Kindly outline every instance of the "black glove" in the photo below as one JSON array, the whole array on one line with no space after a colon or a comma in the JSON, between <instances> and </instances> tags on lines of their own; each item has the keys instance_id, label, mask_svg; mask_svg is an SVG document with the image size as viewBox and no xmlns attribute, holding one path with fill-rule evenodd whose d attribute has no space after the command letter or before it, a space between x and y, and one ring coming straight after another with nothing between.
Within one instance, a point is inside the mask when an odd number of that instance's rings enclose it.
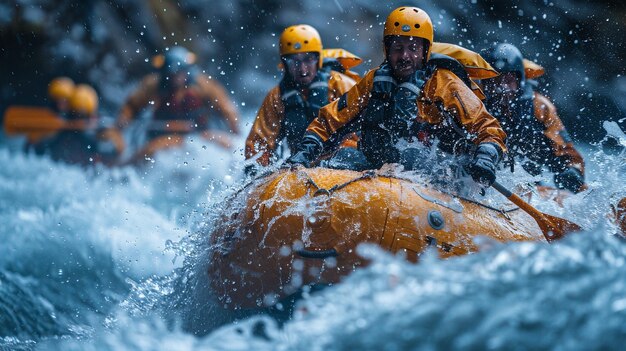
<instances>
[{"instance_id":1,"label":"black glove","mask_svg":"<svg viewBox=\"0 0 626 351\"><path fill-rule=\"evenodd\" d=\"M584 176L581 171L576 168L572 167L568 167L563 171L559 173L555 174L554 181L557 187L562 189L566 189L571 191L575 193L579 192L584 184Z\"/></svg>"},{"instance_id":2,"label":"black glove","mask_svg":"<svg viewBox=\"0 0 626 351\"><path fill-rule=\"evenodd\" d=\"M310 167L317 158L322 154L323 150L323 142L316 134L312 133L305 133L304 137L300 142L297 149L296 153L289 157L286 161L289 164L300 164L306 167Z\"/></svg>"},{"instance_id":3,"label":"black glove","mask_svg":"<svg viewBox=\"0 0 626 351\"><path fill-rule=\"evenodd\" d=\"M467 167L468 172L476 182L489 186L495 182L496 178L496 168L501 156L501 152L499 147L492 143L481 143L476 150L476 151L472 160Z\"/></svg>"},{"instance_id":4,"label":"black glove","mask_svg":"<svg viewBox=\"0 0 626 351\"><path fill-rule=\"evenodd\" d=\"M244 167L244 172L247 178L248 177L252 177L256 176L258 169L256 164L249 164Z\"/></svg>"}]
</instances>

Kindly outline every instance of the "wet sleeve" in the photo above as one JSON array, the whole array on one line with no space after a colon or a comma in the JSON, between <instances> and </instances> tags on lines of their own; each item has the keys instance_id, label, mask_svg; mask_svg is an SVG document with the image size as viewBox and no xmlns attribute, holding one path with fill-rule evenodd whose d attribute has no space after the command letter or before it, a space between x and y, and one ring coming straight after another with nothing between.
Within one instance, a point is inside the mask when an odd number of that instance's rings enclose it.
<instances>
[{"instance_id":1,"label":"wet sleeve","mask_svg":"<svg viewBox=\"0 0 626 351\"><path fill-rule=\"evenodd\" d=\"M231 131L237 134L239 133L238 118L238 114L237 110L229 97L227 92L221 84L214 80L201 74L198 79L198 83L202 90L204 98L207 99L207 103L211 109L216 110L225 120L228 124Z\"/></svg>"},{"instance_id":2,"label":"wet sleeve","mask_svg":"<svg viewBox=\"0 0 626 351\"><path fill-rule=\"evenodd\" d=\"M462 128L459 133L466 133L475 144L490 142L499 146L503 152L507 152L504 142L506 135L499 123L492 115L488 113L483 103L465 83L450 71L438 68L425 85L423 97L418 100L418 104L421 118L432 124L446 123L450 115L453 119L451 128Z\"/></svg>"},{"instance_id":3,"label":"wet sleeve","mask_svg":"<svg viewBox=\"0 0 626 351\"><path fill-rule=\"evenodd\" d=\"M121 127L127 126L135 117L136 114L138 113L157 97L159 81L159 76L156 74L151 74L144 78L137 89L129 96L124 104L121 108L116 124Z\"/></svg>"},{"instance_id":4,"label":"wet sleeve","mask_svg":"<svg viewBox=\"0 0 626 351\"><path fill-rule=\"evenodd\" d=\"M336 131L357 117L367 104L373 84L374 70L372 70L362 79L336 100L320 109L318 117L314 119L307 129L307 132L311 132L317 134L323 141L327 141Z\"/></svg>"},{"instance_id":5,"label":"wet sleeve","mask_svg":"<svg viewBox=\"0 0 626 351\"><path fill-rule=\"evenodd\" d=\"M246 160L255 156L261 153L257 161L261 165L265 166L269 165L271 159L276 149L280 132L282 116L284 116L284 107L280 97L279 87L275 87L265 98L258 112L250 132L246 140L245 151Z\"/></svg>"},{"instance_id":6,"label":"wet sleeve","mask_svg":"<svg viewBox=\"0 0 626 351\"><path fill-rule=\"evenodd\" d=\"M544 126L544 134L552 143L551 147L556 160L565 160L565 164L569 167L573 167L579 169L584 175L584 161L581 155L575 148L573 143L562 122L558 116L556 108L552 102L546 97L535 92L534 107L535 116Z\"/></svg>"}]
</instances>

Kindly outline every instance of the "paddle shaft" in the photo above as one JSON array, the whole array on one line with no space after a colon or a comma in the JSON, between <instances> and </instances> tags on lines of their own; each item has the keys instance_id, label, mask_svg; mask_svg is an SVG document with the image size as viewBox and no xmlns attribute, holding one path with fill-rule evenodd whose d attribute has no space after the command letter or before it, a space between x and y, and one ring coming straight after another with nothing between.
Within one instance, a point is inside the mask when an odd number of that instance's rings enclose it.
<instances>
[{"instance_id":1,"label":"paddle shaft","mask_svg":"<svg viewBox=\"0 0 626 351\"><path fill-rule=\"evenodd\" d=\"M564 219L549 215L541 212L525 201L516 194L513 193L497 182L494 182L491 186L520 208L534 218L542 231L547 241L550 242L561 238L570 232L576 231L580 231L581 227L574 223L568 221Z\"/></svg>"},{"instance_id":2,"label":"paddle shaft","mask_svg":"<svg viewBox=\"0 0 626 351\"><path fill-rule=\"evenodd\" d=\"M44 107L16 106L12 106L7 109L4 118L4 127L7 134L51 133L53 133L63 130L74 130L83 131L107 128L106 126L98 125L86 120L65 120L48 108ZM184 120L152 120L146 128L147 131L183 133L191 132L197 129L197 125L190 121Z\"/></svg>"},{"instance_id":3,"label":"paddle shaft","mask_svg":"<svg viewBox=\"0 0 626 351\"><path fill-rule=\"evenodd\" d=\"M521 198L516 194L513 193L503 186L497 182L493 182L492 187L495 189L516 205L529 214L534 218L538 217L542 217L544 214L536 209Z\"/></svg>"}]
</instances>

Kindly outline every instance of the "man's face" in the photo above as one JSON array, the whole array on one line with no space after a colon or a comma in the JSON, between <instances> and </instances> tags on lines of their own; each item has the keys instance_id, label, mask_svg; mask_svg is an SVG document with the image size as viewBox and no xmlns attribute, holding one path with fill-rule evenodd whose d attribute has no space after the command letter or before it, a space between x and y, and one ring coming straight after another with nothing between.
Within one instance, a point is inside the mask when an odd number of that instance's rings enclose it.
<instances>
[{"instance_id":1,"label":"man's face","mask_svg":"<svg viewBox=\"0 0 626 351\"><path fill-rule=\"evenodd\" d=\"M494 78L484 80L484 88L487 95L488 96L503 105L507 105L516 100L519 95L520 83L517 74L513 72L505 72Z\"/></svg>"},{"instance_id":2,"label":"man's face","mask_svg":"<svg viewBox=\"0 0 626 351\"><path fill-rule=\"evenodd\" d=\"M313 80L316 77L318 69L319 57L318 53L307 52L305 53L301 53L289 55L285 55L283 58L283 62L289 75L298 86L308 86Z\"/></svg>"},{"instance_id":3,"label":"man's face","mask_svg":"<svg viewBox=\"0 0 626 351\"><path fill-rule=\"evenodd\" d=\"M62 112L67 112L69 109L69 100L65 98L60 98L53 101L56 107L57 111Z\"/></svg>"},{"instance_id":4,"label":"man's face","mask_svg":"<svg viewBox=\"0 0 626 351\"><path fill-rule=\"evenodd\" d=\"M424 39L416 37L400 36L395 36L390 39L387 50L387 59L392 69L394 75L397 79L404 80L408 78L418 70L423 68L425 49L426 44Z\"/></svg>"}]
</instances>

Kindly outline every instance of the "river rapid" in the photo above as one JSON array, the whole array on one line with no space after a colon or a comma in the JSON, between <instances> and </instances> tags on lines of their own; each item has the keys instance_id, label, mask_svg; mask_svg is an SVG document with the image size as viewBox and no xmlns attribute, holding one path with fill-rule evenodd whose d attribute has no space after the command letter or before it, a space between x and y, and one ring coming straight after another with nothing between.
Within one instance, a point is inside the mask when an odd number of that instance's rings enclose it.
<instances>
[{"instance_id":1,"label":"river rapid","mask_svg":"<svg viewBox=\"0 0 626 351\"><path fill-rule=\"evenodd\" d=\"M142 168L87 169L56 163L45 157L24 154L5 140L0 150L0 350L29 349L54 350L331 350L540 349L563 350L620 349L626 342L626 242L611 235L616 231L609 221L610 204L625 196L625 153L606 153L596 145L584 148L591 190L566 199L563 208L551 202L535 203L542 210L580 223L587 230L553 245L534 243L502 244L487 243L481 253L445 260L439 259L434 251L425 253L417 266L366 244L358 250L373 260L373 264L350 275L341 283L303 298L292 319L280 323L266 315L247 316L223 310L209 291L206 270L212 248L207 244L212 225L223 209L224 198L243 185L241 153L190 140L185 148L162 153ZM509 187L522 180L503 171L500 177Z\"/></svg>"}]
</instances>

